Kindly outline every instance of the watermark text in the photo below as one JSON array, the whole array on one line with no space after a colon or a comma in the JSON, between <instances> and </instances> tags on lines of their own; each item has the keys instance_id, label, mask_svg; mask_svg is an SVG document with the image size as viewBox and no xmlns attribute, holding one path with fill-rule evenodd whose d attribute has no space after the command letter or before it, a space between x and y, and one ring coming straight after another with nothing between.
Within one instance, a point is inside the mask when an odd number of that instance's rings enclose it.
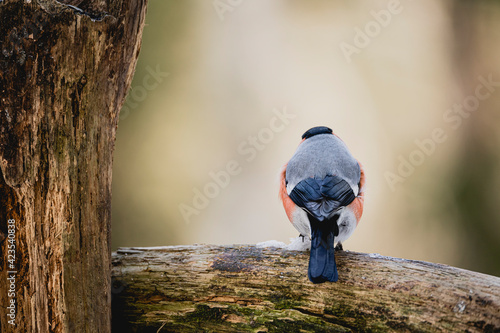
<instances>
[{"instance_id":1,"label":"watermark text","mask_svg":"<svg viewBox=\"0 0 500 333\"><path fill-rule=\"evenodd\" d=\"M9 219L7 224L8 228L7 245L7 265L8 269L7 274L7 292L8 302L6 310L7 314L7 322L11 325L15 325L16 313L17 313L16 294L16 275L17 273L15 264L16 258L16 242L15 238L16 232L16 221L13 219Z\"/></svg>"},{"instance_id":2,"label":"watermark text","mask_svg":"<svg viewBox=\"0 0 500 333\"><path fill-rule=\"evenodd\" d=\"M198 215L209 206L210 202L220 194L223 189L227 188L231 181L231 178L239 174L243 171L243 164L252 162L257 156L259 152L264 150L269 143L273 140L276 134L282 132L290 122L296 115L289 113L285 106L282 110L274 109L273 116L269 121L268 126L261 129L253 135L250 135L238 145L236 150L239 156L243 157L243 162L236 159L229 160L221 170L209 172L210 181L200 188L194 188L191 204L181 203L178 207L181 214L186 222L189 223L192 217Z\"/></svg>"}]
</instances>

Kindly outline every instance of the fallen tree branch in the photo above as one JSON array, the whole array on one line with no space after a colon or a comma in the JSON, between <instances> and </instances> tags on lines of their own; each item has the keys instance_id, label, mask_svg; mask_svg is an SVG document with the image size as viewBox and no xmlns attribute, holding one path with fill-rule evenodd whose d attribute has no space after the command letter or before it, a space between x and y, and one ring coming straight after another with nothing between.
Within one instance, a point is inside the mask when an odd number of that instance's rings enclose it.
<instances>
[{"instance_id":1,"label":"fallen tree branch","mask_svg":"<svg viewBox=\"0 0 500 333\"><path fill-rule=\"evenodd\" d=\"M351 252L336 252L340 280L336 283L312 284L307 278L308 252L292 251L274 248L259 248L251 245L229 246L196 245L155 248L122 248L113 254L112 285L113 332L196 332L200 331L219 332L251 331L256 332L354 332L374 331L445 332L453 331L486 332L500 332L500 278L439 264Z\"/></svg>"}]
</instances>

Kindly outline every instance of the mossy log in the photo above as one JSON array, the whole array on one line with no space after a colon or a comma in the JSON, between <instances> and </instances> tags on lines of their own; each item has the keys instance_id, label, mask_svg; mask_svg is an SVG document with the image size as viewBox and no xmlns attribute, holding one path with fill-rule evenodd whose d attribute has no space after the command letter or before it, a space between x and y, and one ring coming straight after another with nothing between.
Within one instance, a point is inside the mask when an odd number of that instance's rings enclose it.
<instances>
[{"instance_id":1,"label":"mossy log","mask_svg":"<svg viewBox=\"0 0 500 333\"><path fill-rule=\"evenodd\" d=\"M500 332L500 278L439 264L345 251L336 254L340 280L336 283L313 284L307 279L308 252L292 251L275 248L260 248L252 245L230 246L195 245L154 248L120 248L112 257L112 326L114 332L372 332L400 331L405 332Z\"/></svg>"}]
</instances>

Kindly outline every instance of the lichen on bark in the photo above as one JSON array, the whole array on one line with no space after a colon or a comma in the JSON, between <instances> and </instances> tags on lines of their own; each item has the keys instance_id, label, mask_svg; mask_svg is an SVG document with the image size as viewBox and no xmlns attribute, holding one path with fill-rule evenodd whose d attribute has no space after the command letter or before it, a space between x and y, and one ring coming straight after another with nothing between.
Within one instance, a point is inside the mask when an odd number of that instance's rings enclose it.
<instances>
[{"instance_id":1,"label":"lichen on bark","mask_svg":"<svg viewBox=\"0 0 500 333\"><path fill-rule=\"evenodd\" d=\"M337 261L340 279L338 283L311 284L307 278L308 253L274 248L259 248L250 245L234 246L197 246L152 248L120 248L113 256L113 279L116 286L112 294L114 332L143 332L156 331L195 332L202 331L211 332L388 332L392 331L411 332L469 331L500 330L500 278L438 264L350 252L337 252Z\"/></svg>"}]
</instances>

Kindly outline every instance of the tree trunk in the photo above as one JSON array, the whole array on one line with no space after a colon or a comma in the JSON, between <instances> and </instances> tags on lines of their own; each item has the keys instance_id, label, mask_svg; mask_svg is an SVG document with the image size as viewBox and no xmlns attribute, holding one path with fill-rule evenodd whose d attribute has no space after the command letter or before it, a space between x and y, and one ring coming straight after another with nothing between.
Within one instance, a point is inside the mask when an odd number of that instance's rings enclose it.
<instances>
[{"instance_id":1,"label":"tree trunk","mask_svg":"<svg viewBox=\"0 0 500 333\"><path fill-rule=\"evenodd\" d=\"M0 37L2 41L0 59L0 236L1 245L0 276L1 332L110 332L110 289L110 220L112 156L119 112L132 78L139 50L146 9L146 0L110 1L71 1L71 5L53 0L4 0L0 5Z\"/></svg>"},{"instance_id":2,"label":"tree trunk","mask_svg":"<svg viewBox=\"0 0 500 333\"><path fill-rule=\"evenodd\" d=\"M339 279L338 283L311 284L307 278L308 252L290 251L273 248L258 248L254 246L220 246L199 245L156 248L121 248L113 256L112 286L113 332L243 332L384 332L391 331L414 332L500 332L500 278L438 264L350 252L337 252Z\"/></svg>"}]
</instances>

